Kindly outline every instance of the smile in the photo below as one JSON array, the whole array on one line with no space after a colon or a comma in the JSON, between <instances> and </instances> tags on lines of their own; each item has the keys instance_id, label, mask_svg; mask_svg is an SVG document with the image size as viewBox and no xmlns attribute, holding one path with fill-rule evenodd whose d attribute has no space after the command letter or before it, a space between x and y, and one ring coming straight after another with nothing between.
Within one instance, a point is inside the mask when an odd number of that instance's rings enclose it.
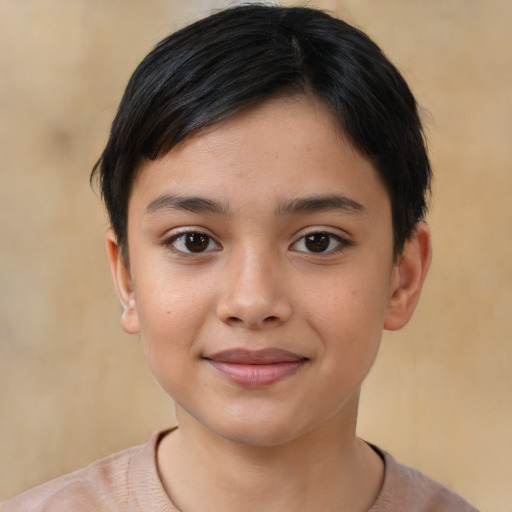
<instances>
[{"instance_id":1,"label":"smile","mask_svg":"<svg viewBox=\"0 0 512 512\"><path fill-rule=\"evenodd\" d=\"M310 360L282 349L269 349L257 350L233 349L220 352L205 358L216 370L233 383L246 388L257 388L271 385L292 375Z\"/></svg>"}]
</instances>

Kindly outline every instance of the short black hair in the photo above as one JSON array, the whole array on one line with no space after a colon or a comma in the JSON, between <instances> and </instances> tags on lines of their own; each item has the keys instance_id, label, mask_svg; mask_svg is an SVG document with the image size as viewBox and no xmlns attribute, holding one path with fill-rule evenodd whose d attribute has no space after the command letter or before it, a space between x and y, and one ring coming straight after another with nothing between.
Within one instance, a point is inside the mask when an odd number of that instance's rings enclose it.
<instances>
[{"instance_id":1,"label":"short black hair","mask_svg":"<svg viewBox=\"0 0 512 512\"><path fill-rule=\"evenodd\" d=\"M389 193L392 211L395 255L399 254L412 234L415 226L425 216L432 173L416 101L403 77L375 43L362 31L320 10L303 7L284 7L261 4L248 4L219 11L172 34L159 43L143 60L131 77L112 125L109 140L90 177L98 174L103 198L120 247L127 254L127 216L130 193L138 168L145 159L154 160L170 151L175 145L199 129L225 121L241 111L276 96L302 94L317 98L325 104L352 145L374 165Z\"/></svg>"}]
</instances>

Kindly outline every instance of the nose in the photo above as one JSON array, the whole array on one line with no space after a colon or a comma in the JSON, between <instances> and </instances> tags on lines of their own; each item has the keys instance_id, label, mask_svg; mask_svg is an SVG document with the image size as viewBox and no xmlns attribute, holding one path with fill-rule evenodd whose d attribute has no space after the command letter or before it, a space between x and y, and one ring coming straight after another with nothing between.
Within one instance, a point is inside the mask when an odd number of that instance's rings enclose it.
<instances>
[{"instance_id":1,"label":"nose","mask_svg":"<svg viewBox=\"0 0 512 512\"><path fill-rule=\"evenodd\" d=\"M286 293L285 278L278 262L267 255L248 250L227 262L227 271L224 275L221 295L218 300L217 307L217 315L220 320L231 326L242 326L249 329L261 329L280 325L287 321L291 315L292 309L290 301Z\"/></svg>"}]
</instances>

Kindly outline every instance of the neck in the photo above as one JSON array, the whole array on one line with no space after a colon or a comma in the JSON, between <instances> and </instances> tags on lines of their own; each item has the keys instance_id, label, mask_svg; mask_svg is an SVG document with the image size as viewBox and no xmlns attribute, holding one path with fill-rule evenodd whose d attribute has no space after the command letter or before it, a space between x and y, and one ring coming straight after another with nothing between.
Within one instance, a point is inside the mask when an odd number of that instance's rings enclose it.
<instances>
[{"instance_id":1,"label":"neck","mask_svg":"<svg viewBox=\"0 0 512 512\"><path fill-rule=\"evenodd\" d=\"M164 438L158 450L158 465L164 487L174 503L182 512L239 511L241 503L245 512L304 512L314 510L337 511L364 511L369 509L375 500L380 489L383 476L383 466L379 456L365 443L355 436L355 422L345 422L336 416L317 429L289 442L275 446L250 446L233 443L208 430L183 411L178 409L180 428Z\"/></svg>"}]
</instances>

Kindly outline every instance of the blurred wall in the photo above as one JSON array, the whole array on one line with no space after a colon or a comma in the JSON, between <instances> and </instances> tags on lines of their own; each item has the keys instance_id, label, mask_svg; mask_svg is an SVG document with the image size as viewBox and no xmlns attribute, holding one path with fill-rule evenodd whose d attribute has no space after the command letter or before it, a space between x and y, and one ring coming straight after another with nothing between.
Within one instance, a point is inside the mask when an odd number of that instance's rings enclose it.
<instances>
[{"instance_id":1,"label":"blurred wall","mask_svg":"<svg viewBox=\"0 0 512 512\"><path fill-rule=\"evenodd\" d=\"M162 36L228 2L179 0L0 0L0 499L130 445L145 441L151 432L173 422L172 406L149 374L137 339L123 334L118 325L119 310L110 281L102 242L107 223L98 196L89 188L88 175L105 142L109 126L128 77L141 58ZM359 434L391 451L399 460L427 472L487 511L508 512L512 504L512 327L512 155L512 3L508 0L318 0L314 5L331 10L370 33L402 71L422 104L436 177L435 194L430 221L434 234L435 260L416 316L405 330L384 337L381 353L363 392Z\"/></svg>"}]
</instances>

